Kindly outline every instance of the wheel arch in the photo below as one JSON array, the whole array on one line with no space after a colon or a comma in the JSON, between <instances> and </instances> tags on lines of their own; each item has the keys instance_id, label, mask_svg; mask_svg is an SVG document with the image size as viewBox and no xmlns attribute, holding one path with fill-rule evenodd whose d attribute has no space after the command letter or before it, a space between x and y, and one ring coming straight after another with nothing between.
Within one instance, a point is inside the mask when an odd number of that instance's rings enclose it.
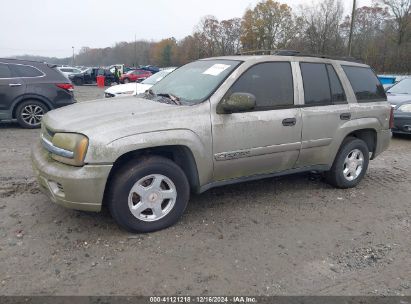
<instances>
[{"instance_id":1,"label":"wheel arch","mask_svg":"<svg viewBox=\"0 0 411 304\"><path fill-rule=\"evenodd\" d=\"M48 110L52 110L54 108L53 107L49 100L41 96L35 95L23 95L14 102L12 106L12 118L15 119L16 117L16 112L19 105L24 102L30 100L32 100L43 103L47 108Z\"/></svg>"},{"instance_id":2,"label":"wheel arch","mask_svg":"<svg viewBox=\"0 0 411 304\"><path fill-rule=\"evenodd\" d=\"M369 159L373 159L376 150L377 144L377 132L375 129L371 128L363 128L365 129L360 129L353 131L346 136L343 141L348 137L352 137L357 138L363 140L366 144L368 148L369 151L372 152L372 157Z\"/></svg>"},{"instance_id":3,"label":"wheel arch","mask_svg":"<svg viewBox=\"0 0 411 304\"><path fill-rule=\"evenodd\" d=\"M140 149L128 152L118 157L110 171L106 184L104 197L106 196L109 186L114 175L121 167L126 166L128 162L138 160L144 161L144 158L152 156L160 156L171 160L177 164L184 172L188 180L192 192L198 192L200 188L200 184L197 166L193 153L187 146L181 145L168 145L166 146L160 146Z\"/></svg>"}]
</instances>

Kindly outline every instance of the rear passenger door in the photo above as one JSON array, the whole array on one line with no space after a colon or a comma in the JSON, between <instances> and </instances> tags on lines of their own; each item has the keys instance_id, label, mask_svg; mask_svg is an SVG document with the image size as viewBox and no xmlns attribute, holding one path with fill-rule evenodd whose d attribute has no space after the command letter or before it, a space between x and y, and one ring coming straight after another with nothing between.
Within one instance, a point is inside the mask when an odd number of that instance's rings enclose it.
<instances>
[{"instance_id":1,"label":"rear passenger door","mask_svg":"<svg viewBox=\"0 0 411 304\"><path fill-rule=\"evenodd\" d=\"M305 167L315 165L325 165L329 164L330 147L337 132L345 123L351 119L350 107L347 101L346 95L340 80L333 65L327 63L305 62L300 62L300 67L303 85L303 89L304 103L301 111L303 123L301 152L296 167Z\"/></svg>"},{"instance_id":2,"label":"rear passenger door","mask_svg":"<svg viewBox=\"0 0 411 304\"><path fill-rule=\"evenodd\" d=\"M253 94L256 98L256 107L252 110L246 112L227 114L221 114L213 113L212 120L214 167L214 180L218 181L281 171L293 168L298 157L301 144L301 135L302 121L300 115L300 109L295 107L295 90L291 62L264 62L253 65L242 74L226 93L223 100L235 93L246 93Z\"/></svg>"}]
</instances>

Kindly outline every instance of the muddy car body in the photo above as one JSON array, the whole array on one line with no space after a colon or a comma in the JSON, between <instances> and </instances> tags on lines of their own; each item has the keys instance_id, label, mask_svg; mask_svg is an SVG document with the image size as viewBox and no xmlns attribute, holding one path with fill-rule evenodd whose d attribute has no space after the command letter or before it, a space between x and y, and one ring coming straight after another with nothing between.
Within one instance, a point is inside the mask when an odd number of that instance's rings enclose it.
<instances>
[{"instance_id":1,"label":"muddy car body","mask_svg":"<svg viewBox=\"0 0 411 304\"><path fill-rule=\"evenodd\" d=\"M200 193L213 187L273 176L313 170L324 172L329 182L337 187L346 188L356 186L364 175L370 158L374 158L388 147L391 135L390 124L392 113L381 84L368 66L358 63L313 57L287 56L236 56L200 60L178 69L156 85L143 97L131 97L113 101L109 99L86 102L48 113L43 119L42 140L33 148L32 157L34 170L43 189L55 203L71 208L98 212L105 202L117 222L130 231L148 232L164 228L176 222L186 208L190 191ZM370 88L368 94L353 80L365 76Z\"/></svg>"}]
</instances>

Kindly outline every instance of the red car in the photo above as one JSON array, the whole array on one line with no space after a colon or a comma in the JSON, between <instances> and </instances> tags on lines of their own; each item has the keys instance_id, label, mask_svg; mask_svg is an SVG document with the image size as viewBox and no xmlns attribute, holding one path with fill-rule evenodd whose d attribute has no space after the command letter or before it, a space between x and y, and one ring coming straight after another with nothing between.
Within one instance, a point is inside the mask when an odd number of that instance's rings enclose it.
<instances>
[{"instance_id":1,"label":"red car","mask_svg":"<svg viewBox=\"0 0 411 304\"><path fill-rule=\"evenodd\" d=\"M139 82L151 76L152 74L151 72L144 70L133 70L131 71L130 71L120 77L120 82L123 83L135 82Z\"/></svg>"}]
</instances>

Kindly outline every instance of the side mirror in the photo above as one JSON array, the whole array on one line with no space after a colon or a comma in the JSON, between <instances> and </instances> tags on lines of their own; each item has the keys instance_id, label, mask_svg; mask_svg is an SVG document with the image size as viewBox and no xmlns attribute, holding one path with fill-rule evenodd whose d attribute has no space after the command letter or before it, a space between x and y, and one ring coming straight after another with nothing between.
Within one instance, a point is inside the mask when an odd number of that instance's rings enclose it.
<instances>
[{"instance_id":1,"label":"side mirror","mask_svg":"<svg viewBox=\"0 0 411 304\"><path fill-rule=\"evenodd\" d=\"M217 111L218 114L226 114L242 112L249 111L255 108L256 104L256 97L252 94L248 93L244 93L238 92L239 93L234 93L227 98L224 98L218 106Z\"/></svg>"}]
</instances>

